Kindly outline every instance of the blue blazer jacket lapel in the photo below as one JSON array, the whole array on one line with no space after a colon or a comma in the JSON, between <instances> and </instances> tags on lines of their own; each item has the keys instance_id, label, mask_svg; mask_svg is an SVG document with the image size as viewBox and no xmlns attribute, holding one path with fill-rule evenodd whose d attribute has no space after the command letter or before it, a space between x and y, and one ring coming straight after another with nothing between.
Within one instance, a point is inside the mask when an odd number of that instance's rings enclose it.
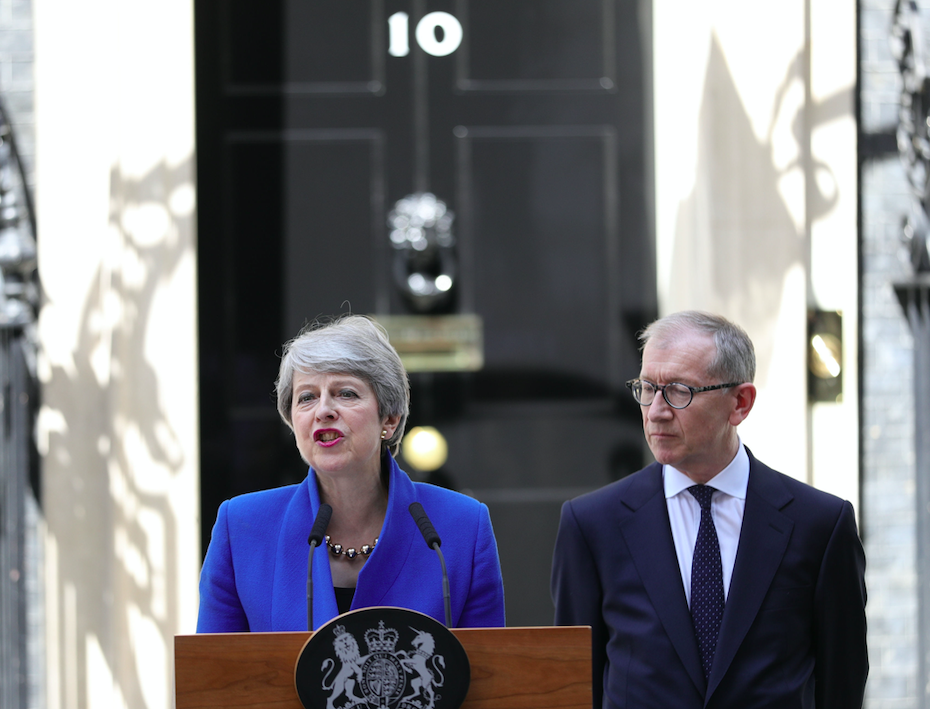
<instances>
[{"instance_id":1,"label":"blue blazer jacket lapel","mask_svg":"<svg viewBox=\"0 0 930 709\"><path fill-rule=\"evenodd\" d=\"M683 587L676 553L674 547L662 481L662 465L653 464L635 481L622 501L628 512L621 515L620 530L627 543L631 556L652 604L671 642L693 682L703 695L705 688L705 682L692 622Z\"/></svg>"},{"instance_id":2,"label":"blue blazer jacket lapel","mask_svg":"<svg viewBox=\"0 0 930 709\"><path fill-rule=\"evenodd\" d=\"M722 622L712 671L708 681L708 700L724 676L755 618L782 561L795 523L780 512L794 497L772 471L756 460L750 452L750 473L746 501L737 554Z\"/></svg>"},{"instance_id":3,"label":"blue blazer jacket lapel","mask_svg":"<svg viewBox=\"0 0 930 709\"><path fill-rule=\"evenodd\" d=\"M307 540L320 503L314 470L310 469L306 478L298 487L287 508L277 541L271 612L272 628L276 630L306 627L306 571L309 548ZM395 462L391 460L388 509L376 553L369 558L362 570L352 607L357 608L392 604L385 601L406 563L413 543L421 537L407 509L416 498L415 488L409 478L400 474ZM328 554L325 545L314 552L312 564L314 586L313 625L316 630L338 614Z\"/></svg>"},{"instance_id":4,"label":"blue blazer jacket lapel","mask_svg":"<svg viewBox=\"0 0 930 709\"><path fill-rule=\"evenodd\" d=\"M274 580L272 590L272 630L290 629L307 626L306 579L307 559L309 552L308 537L320 503L312 469L308 475L298 487L287 508L280 530L275 551L276 556ZM313 627L317 628L338 614L326 545L314 551L312 565L314 592Z\"/></svg>"},{"instance_id":5,"label":"blue blazer jacket lapel","mask_svg":"<svg viewBox=\"0 0 930 709\"><path fill-rule=\"evenodd\" d=\"M413 483L407 476L401 475L395 461L391 458L388 507L382 532L383 541L379 540L377 552L370 557L361 571L353 608L368 607L382 605L397 605L390 598L390 593L402 571L407 565L413 542L425 544L408 510L410 503L417 499Z\"/></svg>"}]
</instances>

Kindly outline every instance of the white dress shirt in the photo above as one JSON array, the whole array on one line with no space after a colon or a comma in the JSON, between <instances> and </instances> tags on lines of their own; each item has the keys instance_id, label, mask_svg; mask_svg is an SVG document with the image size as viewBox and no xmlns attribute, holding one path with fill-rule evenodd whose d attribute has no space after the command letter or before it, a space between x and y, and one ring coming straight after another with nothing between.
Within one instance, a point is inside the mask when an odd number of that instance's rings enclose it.
<instances>
[{"instance_id":1,"label":"white dress shirt","mask_svg":"<svg viewBox=\"0 0 930 709\"><path fill-rule=\"evenodd\" d=\"M718 538L721 556L724 592L727 597L734 566L743 516L749 476L749 457L741 442L737 454L727 467L706 483L715 488L711 504L711 511ZM692 561L701 515L700 505L687 489L696 483L672 466L666 464L663 468L663 482L672 534L687 602L690 607Z\"/></svg>"}]
</instances>

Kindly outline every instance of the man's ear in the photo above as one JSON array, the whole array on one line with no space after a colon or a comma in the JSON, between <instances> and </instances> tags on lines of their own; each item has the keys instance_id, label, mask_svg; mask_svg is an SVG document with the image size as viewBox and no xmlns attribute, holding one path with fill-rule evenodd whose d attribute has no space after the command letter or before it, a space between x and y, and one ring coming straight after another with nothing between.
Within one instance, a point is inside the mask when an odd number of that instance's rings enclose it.
<instances>
[{"instance_id":1,"label":"man's ear","mask_svg":"<svg viewBox=\"0 0 930 709\"><path fill-rule=\"evenodd\" d=\"M731 425L736 426L740 424L749 414L755 402L757 390L753 383L743 383L733 388L732 394L735 399L734 407L731 412L729 421Z\"/></svg>"}]
</instances>

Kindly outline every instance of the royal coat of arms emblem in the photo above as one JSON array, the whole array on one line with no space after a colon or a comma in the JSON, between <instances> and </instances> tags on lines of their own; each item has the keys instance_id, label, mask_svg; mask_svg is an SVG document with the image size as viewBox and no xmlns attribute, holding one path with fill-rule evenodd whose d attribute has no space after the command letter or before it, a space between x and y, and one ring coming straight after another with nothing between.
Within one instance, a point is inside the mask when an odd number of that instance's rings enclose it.
<instances>
[{"instance_id":1,"label":"royal coat of arms emblem","mask_svg":"<svg viewBox=\"0 0 930 709\"><path fill-rule=\"evenodd\" d=\"M457 638L445 627L429 616L400 608L368 608L340 616L318 630L302 651L295 670L295 679L299 696L305 707L333 709L441 709L460 707L471 679L468 658ZM363 640L366 650L362 651L358 638Z\"/></svg>"}]
</instances>

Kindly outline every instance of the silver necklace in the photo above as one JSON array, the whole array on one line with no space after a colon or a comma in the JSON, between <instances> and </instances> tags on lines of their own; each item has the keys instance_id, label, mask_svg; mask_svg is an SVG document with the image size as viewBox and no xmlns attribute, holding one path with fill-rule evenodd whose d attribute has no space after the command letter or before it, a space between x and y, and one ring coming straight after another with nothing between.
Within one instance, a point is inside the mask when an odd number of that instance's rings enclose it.
<instances>
[{"instance_id":1,"label":"silver necklace","mask_svg":"<svg viewBox=\"0 0 930 709\"><path fill-rule=\"evenodd\" d=\"M333 544L329 535L325 535L325 541L332 554L337 557L343 554L348 560L353 560L360 554L367 557L371 554L380 539L376 537L374 541L371 545L365 544L359 549L352 547L346 549L340 544Z\"/></svg>"}]
</instances>

